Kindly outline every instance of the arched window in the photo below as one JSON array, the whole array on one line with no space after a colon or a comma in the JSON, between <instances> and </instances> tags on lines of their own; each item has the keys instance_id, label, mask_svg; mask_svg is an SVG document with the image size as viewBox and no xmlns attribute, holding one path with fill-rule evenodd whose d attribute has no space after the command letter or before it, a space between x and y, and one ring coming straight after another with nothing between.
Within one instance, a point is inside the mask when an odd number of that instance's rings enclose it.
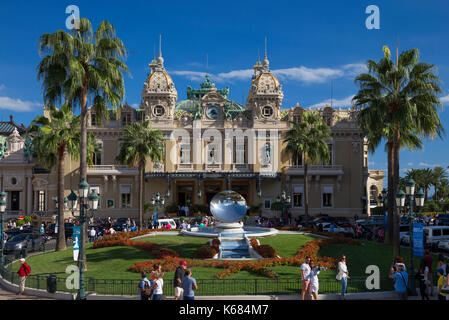
<instances>
[{"instance_id":1,"label":"arched window","mask_svg":"<svg viewBox=\"0 0 449 320\"><path fill-rule=\"evenodd\" d=\"M370 203L371 205L375 205L379 204L377 203L378 199L377 198L379 193L377 187L374 185L373 184L370 188Z\"/></svg>"}]
</instances>

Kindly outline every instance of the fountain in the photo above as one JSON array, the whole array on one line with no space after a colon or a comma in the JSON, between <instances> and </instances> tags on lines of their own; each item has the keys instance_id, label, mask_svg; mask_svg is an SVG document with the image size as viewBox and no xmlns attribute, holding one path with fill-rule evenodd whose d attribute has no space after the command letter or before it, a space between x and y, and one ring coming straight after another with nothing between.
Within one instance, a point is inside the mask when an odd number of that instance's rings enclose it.
<instances>
[{"instance_id":1,"label":"fountain","mask_svg":"<svg viewBox=\"0 0 449 320\"><path fill-rule=\"evenodd\" d=\"M217 257L219 259L237 259L262 258L250 245L249 237L262 237L274 235L278 233L277 229L268 228L244 226L243 222L247 209L246 201L241 195L233 191L224 191L217 194L212 200L210 204L210 209L216 222L215 227L192 228L180 231L182 235L199 237L216 238L220 239L220 251Z\"/></svg>"}]
</instances>

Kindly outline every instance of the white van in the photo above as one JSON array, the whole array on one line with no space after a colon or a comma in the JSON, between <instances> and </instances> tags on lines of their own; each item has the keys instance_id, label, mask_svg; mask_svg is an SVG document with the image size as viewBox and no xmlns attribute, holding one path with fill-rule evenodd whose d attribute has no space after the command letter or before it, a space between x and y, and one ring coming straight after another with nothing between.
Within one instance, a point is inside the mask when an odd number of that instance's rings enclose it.
<instances>
[{"instance_id":1,"label":"white van","mask_svg":"<svg viewBox=\"0 0 449 320\"><path fill-rule=\"evenodd\" d=\"M438 246L438 242L442 240L448 240L449 238L449 226L427 226L423 228L425 234L427 238L426 244L424 245L430 246L435 248Z\"/></svg>"},{"instance_id":2,"label":"white van","mask_svg":"<svg viewBox=\"0 0 449 320\"><path fill-rule=\"evenodd\" d=\"M157 229L163 229L168 225L172 226L171 227L170 229L176 229L176 224L174 220L172 219L158 219L158 224Z\"/></svg>"}]
</instances>

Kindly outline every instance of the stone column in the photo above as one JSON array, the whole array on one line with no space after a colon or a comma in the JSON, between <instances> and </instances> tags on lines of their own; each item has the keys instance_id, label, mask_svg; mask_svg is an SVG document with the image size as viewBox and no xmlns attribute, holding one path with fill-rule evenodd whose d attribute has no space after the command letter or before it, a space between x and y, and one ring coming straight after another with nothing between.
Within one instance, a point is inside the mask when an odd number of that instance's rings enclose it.
<instances>
[{"instance_id":1,"label":"stone column","mask_svg":"<svg viewBox=\"0 0 449 320\"><path fill-rule=\"evenodd\" d=\"M26 209L27 211L27 215L31 215L32 213L32 192L31 177L28 177L27 180L27 193L26 191L27 197L27 205Z\"/></svg>"},{"instance_id":2,"label":"stone column","mask_svg":"<svg viewBox=\"0 0 449 320\"><path fill-rule=\"evenodd\" d=\"M116 176L112 176L113 184L113 192L116 193L117 191L117 178Z\"/></svg>"},{"instance_id":3,"label":"stone column","mask_svg":"<svg viewBox=\"0 0 449 320\"><path fill-rule=\"evenodd\" d=\"M38 211L38 203L39 199L38 197L39 191L35 190L34 193L34 211Z\"/></svg>"},{"instance_id":4,"label":"stone column","mask_svg":"<svg viewBox=\"0 0 449 320\"><path fill-rule=\"evenodd\" d=\"M104 192L105 194L108 193L108 177L106 174L104 177L104 184L105 190Z\"/></svg>"}]
</instances>

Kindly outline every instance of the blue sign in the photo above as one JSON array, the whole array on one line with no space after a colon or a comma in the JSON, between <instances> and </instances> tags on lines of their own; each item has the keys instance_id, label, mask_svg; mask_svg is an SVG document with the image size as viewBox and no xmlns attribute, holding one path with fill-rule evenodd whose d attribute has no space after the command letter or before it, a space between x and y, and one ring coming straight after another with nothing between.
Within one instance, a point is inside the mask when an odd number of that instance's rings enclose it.
<instances>
[{"instance_id":1,"label":"blue sign","mask_svg":"<svg viewBox=\"0 0 449 320\"><path fill-rule=\"evenodd\" d=\"M419 258L424 257L424 240L423 223L413 223L413 231L412 229L413 235L413 251L414 257Z\"/></svg>"},{"instance_id":2,"label":"blue sign","mask_svg":"<svg viewBox=\"0 0 449 320\"><path fill-rule=\"evenodd\" d=\"M155 211L153 215L153 225L156 225L158 221L158 211Z\"/></svg>"},{"instance_id":3,"label":"blue sign","mask_svg":"<svg viewBox=\"0 0 449 320\"><path fill-rule=\"evenodd\" d=\"M80 240L81 228L80 226L74 226L73 231L73 255L74 261L78 261L79 249Z\"/></svg>"}]
</instances>

